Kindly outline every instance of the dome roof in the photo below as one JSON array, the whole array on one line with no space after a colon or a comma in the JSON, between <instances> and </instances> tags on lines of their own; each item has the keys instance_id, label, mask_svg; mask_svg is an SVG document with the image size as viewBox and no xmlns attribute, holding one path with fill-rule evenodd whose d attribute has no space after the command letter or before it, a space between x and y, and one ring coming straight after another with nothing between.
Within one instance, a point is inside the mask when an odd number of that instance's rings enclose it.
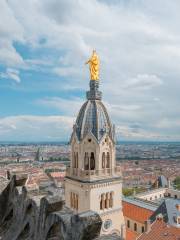
<instances>
[{"instance_id":1,"label":"dome roof","mask_svg":"<svg viewBox=\"0 0 180 240\"><path fill-rule=\"evenodd\" d=\"M79 140L82 139L90 132L95 136L98 141L105 135L103 134L107 134L112 138L113 138L112 133L112 127L107 111L105 107L101 101L96 99L90 100L89 98L83 105L80 110L76 121L75 128L76 134Z\"/></svg>"}]
</instances>

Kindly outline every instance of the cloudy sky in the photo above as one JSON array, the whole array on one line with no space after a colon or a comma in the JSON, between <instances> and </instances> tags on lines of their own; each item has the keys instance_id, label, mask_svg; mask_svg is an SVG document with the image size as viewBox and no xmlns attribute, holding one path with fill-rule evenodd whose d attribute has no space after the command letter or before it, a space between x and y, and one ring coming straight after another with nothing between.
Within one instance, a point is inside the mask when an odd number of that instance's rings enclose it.
<instances>
[{"instance_id":1,"label":"cloudy sky","mask_svg":"<svg viewBox=\"0 0 180 240\"><path fill-rule=\"evenodd\" d=\"M93 0L0 0L0 141L55 141L68 140L70 135L73 123L80 107L85 99L85 92L88 88L89 80L88 68L84 63L88 58L95 47L101 59L100 86L103 96L103 100L108 110L112 120L116 125L117 140L153 140L176 141L180 140L180 15L180 0L117 0L113 1Z\"/></svg>"}]
</instances>

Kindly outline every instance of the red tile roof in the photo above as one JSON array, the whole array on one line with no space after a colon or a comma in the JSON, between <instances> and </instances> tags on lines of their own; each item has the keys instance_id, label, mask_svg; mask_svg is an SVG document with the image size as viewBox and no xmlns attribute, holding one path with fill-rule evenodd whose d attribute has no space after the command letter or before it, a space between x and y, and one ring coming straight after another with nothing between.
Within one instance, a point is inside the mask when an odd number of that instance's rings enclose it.
<instances>
[{"instance_id":1,"label":"red tile roof","mask_svg":"<svg viewBox=\"0 0 180 240\"><path fill-rule=\"evenodd\" d=\"M135 205L134 204L123 201L122 200L123 210L123 214L124 216L140 223L143 223L148 220L153 213L154 212L150 210L139 206Z\"/></svg>"},{"instance_id":2,"label":"red tile roof","mask_svg":"<svg viewBox=\"0 0 180 240\"><path fill-rule=\"evenodd\" d=\"M141 240L179 240L180 238L180 228L178 228L168 225L162 220L156 220L151 226L151 227L150 231L144 233L138 238L136 239Z\"/></svg>"},{"instance_id":3,"label":"red tile roof","mask_svg":"<svg viewBox=\"0 0 180 240\"><path fill-rule=\"evenodd\" d=\"M126 240L136 240L136 239L139 234L130 230L131 229L126 229Z\"/></svg>"}]
</instances>

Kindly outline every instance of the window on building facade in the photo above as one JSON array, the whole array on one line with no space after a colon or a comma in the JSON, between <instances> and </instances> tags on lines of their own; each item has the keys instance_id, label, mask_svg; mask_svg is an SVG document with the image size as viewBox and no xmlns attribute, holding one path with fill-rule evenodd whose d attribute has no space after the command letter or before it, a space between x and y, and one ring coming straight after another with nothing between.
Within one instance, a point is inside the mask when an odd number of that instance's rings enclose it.
<instances>
[{"instance_id":1,"label":"window on building facade","mask_svg":"<svg viewBox=\"0 0 180 240\"><path fill-rule=\"evenodd\" d=\"M93 170L95 169L95 159L94 152L91 152L90 159L90 169Z\"/></svg>"},{"instance_id":2,"label":"window on building facade","mask_svg":"<svg viewBox=\"0 0 180 240\"><path fill-rule=\"evenodd\" d=\"M105 208L105 194L101 194L100 207L101 210L104 210Z\"/></svg>"},{"instance_id":3,"label":"window on building facade","mask_svg":"<svg viewBox=\"0 0 180 240\"><path fill-rule=\"evenodd\" d=\"M106 209L110 208L109 207L109 195L111 194L107 193L106 193L105 206Z\"/></svg>"},{"instance_id":4,"label":"window on building facade","mask_svg":"<svg viewBox=\"0 0 180 240\"><path fill-rule=\"evenodd\" d=\"M76 168L78 168L78 152L76 152Z\"/></svg>"},{"instance_id":5,"label":"window on building facade","mask_svg":"<svg viewBox=\"0 0 180 240\"><path fill-rule=\"evenodd\" d=\"M89 170L89 161L88 154L89 153L85 152L84 161L84 168L85 170Z\"/></svg>"},{"instance_id":6,"label":"window on building facade","mask_svg":"<svg viewBox=\"0 0 180 240\"><path fill-rule=\"evenodd\" d=\"M108 209L113 207L113 192L107 192L109 193L105 193L101 194L100 201L100 208L101 210Z\"/></svg>"},{"instance_id":7,"label":"window on building facade","mask_svg":"<svg viewBox=\"0 0 180 240\"><path fill-rule=\"evenodd\" d=\"M74 151L73 156L73 168L75 168L76 162L76 155Z\"/></svg>"},{"instance_id":8,"label":"window on building facade","mask_svg":"<svg viewBox=\"0 0 180 240\"><path fill-rule=\"evenodd\" d=\"M137 225L138 224L134 223L134 231L137 231Z\"/></svg>"},{"instance_id":9,"label":"window on building facade","mask_svg":"<svg viewBox=\"0 0 180 240\"><path fill-rule=\"evenodd\" d=\"M130 220L127 220L127 227L130 228Z\"/></svg>"},{"instance_id":10,"label":"window on building facade","mask_svg":"<svg viewBox=\"0 0 180 240\"><path fill-rule=\"evenodd\" d=\"M110 155L108 151L107 153L106 166L106 168L110 168Z\"/></svg>"},{"instance_id":11,"label":"window on building facade","mask_svg":"<svg viewBox=\"0 0 180 240\"><path fill-rule=\"evenodd\" d=\"M113 198L114 192L110 192L110 200L109 207L112 208L113 208Z\"/></svg>"},{"instance_id":12,"label":"window on building facade","mask_svg":"<svg viewBox=\"0 0 180 240\"><path fill-rule=\"evenodd\" d=\"M74 152L73 157L73 168L78 168L78 152Z\"/></svg>"},{"instance_id":13,"label":"window on building facade","mask_svg":"<svg viewBox=\"0 0 180 240\"><path fill-rule=\"evenodd\" d=\"M105 152L103 152L102 157L102 168L105 168Z\"/></svg>"},{"instance_id":14,"label":"window on building facade","mask_svg":"<svg viewBox=\"0 0 180 240\"><path fill-rule=\"evenodd\" d=\"M143 230L141 232L143 233L145 229L144 230L144 226L143 225L141 230Z\"/></svg>"},{"instance_id":15,"label":"window on building facade","mask_svg":"<svg viewBox=\"0 0 180 240\"><path fill-rule=\"evenodd\" d=\"M71 192L70 195L70 207L73 209L78 210L79 201L79 197L78 194Z\"/></svg>"}]
</instances>

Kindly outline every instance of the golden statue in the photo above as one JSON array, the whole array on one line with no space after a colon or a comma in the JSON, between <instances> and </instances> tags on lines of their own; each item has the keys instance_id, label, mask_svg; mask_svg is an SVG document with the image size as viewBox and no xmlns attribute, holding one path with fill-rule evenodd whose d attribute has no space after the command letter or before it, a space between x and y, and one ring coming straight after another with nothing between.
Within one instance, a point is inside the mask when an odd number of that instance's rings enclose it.
<instances>
[{"instance_id":1,"label":"golden statue","mask_svg":"<svg viewBox=\"0 0 180 240\"><path fill-rule=\"evenodd\" d=\"M99 58L95 50L94 49L91 57L85 64L89 64L90 74L90 79L93 80L99 80L99 62L100 64Z\"/></svg>"}]
</instances>

